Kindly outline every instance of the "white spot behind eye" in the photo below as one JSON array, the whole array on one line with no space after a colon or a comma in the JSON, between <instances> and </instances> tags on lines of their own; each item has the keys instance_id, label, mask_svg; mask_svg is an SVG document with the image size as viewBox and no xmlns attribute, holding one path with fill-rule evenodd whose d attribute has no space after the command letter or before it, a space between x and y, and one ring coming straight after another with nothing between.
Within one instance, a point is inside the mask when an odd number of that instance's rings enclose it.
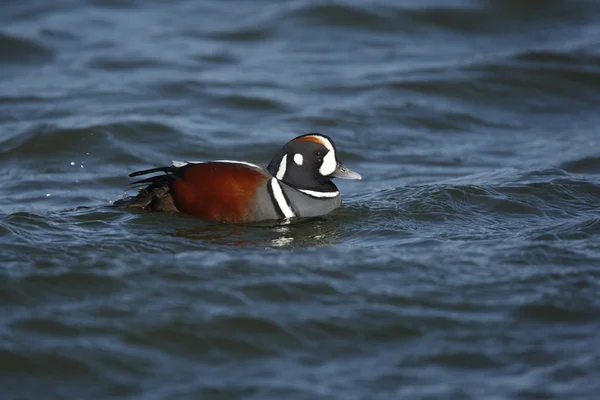
<instances>
[{"instance_id":1,"label":"white spot behind eye","mask_svg":"<svg viewBox=\"0 0 600 400\"><path fill-rule=\"evenodd\" d=\"M286 170L287 158L287 154L285 154L282 159L279 166L278 170L276 174L276 178L279 180L282 180L285 174Z\"/></svg>"},{"instance_id":2,"label":"white spot behind eye","mask_svg":"<svg viewBox=\"0 0 600 400\"><path fill-rule=\"evenodd\" d=\"M299 166L303 164L303 157L300 153L296 153L294 156L294 162Z\"/></svg>"}]
</instances>

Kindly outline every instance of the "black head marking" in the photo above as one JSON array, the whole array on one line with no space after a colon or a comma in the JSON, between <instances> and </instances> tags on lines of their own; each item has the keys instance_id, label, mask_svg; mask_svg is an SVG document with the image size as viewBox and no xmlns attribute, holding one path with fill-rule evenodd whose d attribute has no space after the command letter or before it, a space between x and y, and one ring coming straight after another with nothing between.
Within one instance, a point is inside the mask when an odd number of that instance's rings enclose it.
<instances>
[{"instance_id":1,"label":"black head marking","mask_svg":"<svg viewBox=\"0 0 600 400\"><path fill-rule=\"evenodd\" d=\"M323 168L324 162L334 163L334 169L337 162L335 155L335 146L332 140L323 135L317 134L306 134L298 137L287 143L273 158L268 167L269 172L278 179L291 186L300 189L305 189L323 191L337 191L336 187L331 181L332 166L328 164L328 169ZM324 175L322 172L331 172Z\"/></svg>"}]
</instances>

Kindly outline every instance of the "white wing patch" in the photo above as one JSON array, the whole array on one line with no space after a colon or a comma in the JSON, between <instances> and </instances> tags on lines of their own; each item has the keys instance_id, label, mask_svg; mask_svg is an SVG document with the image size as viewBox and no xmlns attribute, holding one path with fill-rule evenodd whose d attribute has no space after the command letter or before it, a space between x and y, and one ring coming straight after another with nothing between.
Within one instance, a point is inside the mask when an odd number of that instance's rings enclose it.
<instances>
[{"instance_id":1,"label":"white wing patch","mask_svg":"<svg viewBox=\"0 0 600 400\"><path fill-rule=\"evenodd\" d=\"M189 164L203 163L205 162L199 161L177 161L173 160L172 162L172 166L177 167L182 167Z\"/></svg>"},{"instance_id":2,"label":"white wing patch","mask_svg":"<svg viewBox=\"0 0 600 400\"><path fill-rule=\"evenodd\" d=\"M264 168L260 166L259 165L243 161L227 160L223 160L201 161L174 161L176 160L172 161L172 166L177 167L182 167L189 164L202 164L212 162L225 163L238 164L243 165L256 169L262 170Z\"/></svg>"},{"instance_id":3,"label":"white wing patch","mask_svg":"<svg viewBox=\"0 0 600 400\"><path fill-rule=\"evenodd\" d=\"M240 164L248 166L254 168L262 169L262 167L256 164L243 161L229 160L214 160L213 162L229 163L236 164Z\"/></svg>"}]
</instances>

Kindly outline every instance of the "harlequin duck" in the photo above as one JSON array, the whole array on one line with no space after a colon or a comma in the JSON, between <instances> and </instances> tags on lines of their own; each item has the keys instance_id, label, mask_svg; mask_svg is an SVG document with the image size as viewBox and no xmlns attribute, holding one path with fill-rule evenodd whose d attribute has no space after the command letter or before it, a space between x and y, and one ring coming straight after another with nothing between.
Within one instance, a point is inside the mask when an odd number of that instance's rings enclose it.
<instances>
[{"instance_id":1,"label":"harlequin duck","mask_svg":"<svg viewBox=\"0 0 600 400\"><path fill-rule=\"evenodd\" d=\"M160 172L166 173L135 181L132 185L150 183L147 187L140 190L136 196L124 198L114 202L113 207L136 207L154 211L181 212L213 221L232 223L243 223L299 217L313 217L329 213L341 205L341 195L331 178L362 179L359 174L348 169L339 162L333 140L323 134L311 133L297 137L286 144L273 158L267 168L251 163L240 161L221 160L206 162L174 162L171 166L155 168L131 173L130 177Z\"/></svg>"}]
</instances>

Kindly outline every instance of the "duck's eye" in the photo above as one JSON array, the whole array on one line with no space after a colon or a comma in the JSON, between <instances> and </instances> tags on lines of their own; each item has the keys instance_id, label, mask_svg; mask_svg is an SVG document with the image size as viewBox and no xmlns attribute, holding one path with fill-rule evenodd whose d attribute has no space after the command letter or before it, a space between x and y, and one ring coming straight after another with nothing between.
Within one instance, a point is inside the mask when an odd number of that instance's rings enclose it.
<instances>
[{"instance_id":1,"label":"duck's eye","mask_svg":"<svg viewBox=\"0 0 600 400\"><path fill-rule=\"evenodd\" d=\"M315 151L314 155L318 158L322 158L323 156L323 152L319 150Z\"/></svg>"}]
</instances>

